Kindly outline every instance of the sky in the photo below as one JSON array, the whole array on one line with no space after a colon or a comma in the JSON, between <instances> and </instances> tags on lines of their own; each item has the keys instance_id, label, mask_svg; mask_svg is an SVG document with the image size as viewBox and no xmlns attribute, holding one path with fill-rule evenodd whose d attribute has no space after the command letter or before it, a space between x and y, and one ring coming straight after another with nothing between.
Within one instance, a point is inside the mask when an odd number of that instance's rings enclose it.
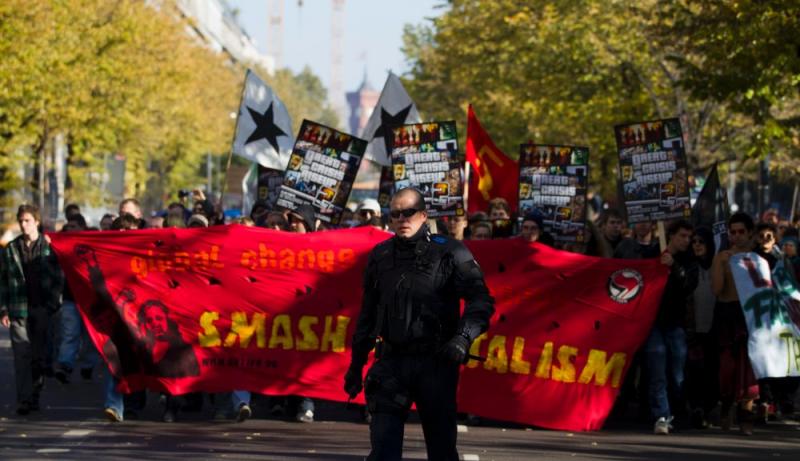
<instances>
[{"instance_id":1,"label":"sky","mask_svg":"<svg viewBox=\"0 0 800 461\"><path fill-rule=\"evenodd\" d=\"M442 4L444 0L344 0L343 52L342 80L344 91L353 91L361 84L366 67L369 82L378 90L382 88L388 69L399 75L409 69L401 50L403 29L406 24L431 24L425 19L440 15L445 9L436 7ZM284 0L283 60L281 65L298 72L308 65L328 88L331 78L330 38L331 32L332 0L302 0L302 7L298 6L298 0ZM260 51L270 55L267 27L271 0L227 0L230 7L240 9L239 22L256 42Z\"/></svg>"}]
</instances>

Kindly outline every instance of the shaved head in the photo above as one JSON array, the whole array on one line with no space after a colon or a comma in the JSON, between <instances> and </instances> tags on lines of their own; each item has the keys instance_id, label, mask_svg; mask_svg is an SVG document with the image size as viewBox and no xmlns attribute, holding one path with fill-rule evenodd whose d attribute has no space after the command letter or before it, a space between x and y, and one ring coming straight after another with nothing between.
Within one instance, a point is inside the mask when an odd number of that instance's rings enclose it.
<instances>
[{"instance_id":1,"label":"shaved head","mask_svg":"<svg viewBox=\"0 0 800 461\"><path fill-rule=\"evenodd\" d=\"M392 202L401 198L403 198L403 201L410 204L415 208L419 210L425 210L425 205L424 198L422 194L418 189L412 187L408 187L402 189L395 193L392 199ZM407 200L412 200L412 202L408 202Z\"/></svg>"}]
</instances>

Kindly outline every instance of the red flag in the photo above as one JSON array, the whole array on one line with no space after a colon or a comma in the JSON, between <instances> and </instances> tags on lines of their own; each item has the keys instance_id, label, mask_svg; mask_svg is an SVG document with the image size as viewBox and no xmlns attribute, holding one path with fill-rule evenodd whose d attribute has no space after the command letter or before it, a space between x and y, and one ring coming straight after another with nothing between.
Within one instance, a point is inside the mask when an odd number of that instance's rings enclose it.
<instances>
[{"instance_id":1,"label":"red flag","mask_svg":"<svg viewBox=\"0 0 800 461\"><path fill-rule=\"evenodd\" d=\"M347 399L341 383L350 359L349 347L361 305L361 279L370 249L391 235L370 227L299 235L243 226L217 226L194 229L157 229L123 232L50 233L53 245L95 345L120 381L120 391L148 388L179 394L196 391L222 392L240 389L275 395L297 395L343 401ZM600 259L565 252L517 239L466 242L483 270L497 309L488 332L472 343L471 354L487 357L486 362L471 361L462 369L458 397L459 410L495 419L567 430L599 430L612 407L633 355L644 341L655 318L667 276L666 267L655 260Z\"/></svg>"},{"instance_id":2,"label":"red flag","mask_svg":"<svg viewBox=\"0 0 800 461\"><path fill-rule=\"evenodd\" d=\"M470 104L468 111L467 137L466 144L466 159L471 166L468 202L468 212L487 211L488 203L492 198L501 197L507 200L512 210L516 212L518 203L518 182L519 172L517 163L498 149L480 124Z\"/></svg>"}]
</instances>

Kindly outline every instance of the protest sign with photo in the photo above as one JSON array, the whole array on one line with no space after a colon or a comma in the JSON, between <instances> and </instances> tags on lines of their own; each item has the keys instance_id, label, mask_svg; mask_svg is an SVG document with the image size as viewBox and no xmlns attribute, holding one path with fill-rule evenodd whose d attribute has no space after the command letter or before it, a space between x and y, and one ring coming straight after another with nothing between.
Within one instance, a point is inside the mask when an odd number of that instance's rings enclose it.
<instances>
[{"instance_id":1,"label":"protest sign with photo","mask_svg":"<svg viewBox=\"0 0 800 461\"><path fill-rule=\"evenodd\" d=\"M300 204L310 204L314 206L317 217L324 223L338 224L347 201L366 146L366 141L308 120L304 120L285 172L277 203L277 207L293 210Z\"/></svg>"},{"instance_id":2,"label":"protest sign with photo","mask_svg":"<svg viewBox=\"0 0 800 461\"><path fill-rule=\"evenodd\" d=\"M688 218L691 214L686 157L680 123L677 118L615 126L615 132L619 155L619 177L628 220L629 223L666 220L676 218Z\"/></svg>"},{"instance_id":3,"label":"protest sign with photo","mask_svg":"<svg viewBox=\"0 0 800 461\"><path fill-rule=\"evenodd\" d=\"M268 204L270 209L274 209L283 181L284 171L273 169L258 165L257 190L257 200Z\"/></svg>"},{"instance_id":4,"label":"protest sign with photo","mask_svg":"<svg viewBox=\"0 0 800 461\"><path fill-rule=\"evenodd\" d=\"M392 166L383 166L381 169L381 173L379 182L378 201L380 205L382 214L388 215L390 207L391 198L394 193L394 182L392 174Z\"/></svg>"},{"instance_id":5,"label":"protest sign with photo","mask_svg":"<svg viewBox=\"0 0 800 461\"><path fill-rule=\"evenodd\" d=\"M391 126L389 144L395 190L411 187L419 189L423 194L430 217L464 215L463 159L459 157L456 124L452 121Z\"/></svg>"},{"instance_id":6,"label":"protest sign with photo","mask_svg":"<svg viewBox=\"0 0 800 461\"><path fill-rule=\"evenodd\" d=\"M584 147L553 145L521 144L520 148L519 167L519 202L520 218L532 212L540 214L544 222L545 231L550 233L556 241L581 243L586 241L586 197L588 178L588 148Z\"/></svg>"},{"instance_id":7,"label":"protest sign with photo","mask_svg":"<svg viewBox=\"0 0 800 461\"><path fill-rule=\"evenodd\" d=\"M748 352L754 373L758 379L771 377L800 376L800 292L794 278L784 265L783 260L779 260L771 271L767 261L753 251L734 255L730 258L730 266L748 329Z\"/></svg>"}]
</instances>

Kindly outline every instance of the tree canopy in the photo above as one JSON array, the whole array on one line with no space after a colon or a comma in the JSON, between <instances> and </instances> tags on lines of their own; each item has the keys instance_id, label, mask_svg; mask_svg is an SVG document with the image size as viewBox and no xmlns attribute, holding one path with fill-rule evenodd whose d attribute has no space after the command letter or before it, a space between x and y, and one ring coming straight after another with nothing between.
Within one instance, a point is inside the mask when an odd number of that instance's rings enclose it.
<instances>
[{"instance_id":1,"label":"tree canopy","mask_svg":"<svg viewBox=\"0 0 800 461\"><path fill-rule=\"evenodd\" d=\"M797 48L789 44L800 36L798 13L791 1L770 2L773 8L759 9L765 2L731 2L716 0L529 0L451 0L429 25L406 28L404 51L411 66L405 84L426 118L463 119L467 104L471 103L495 142L511 156L517 157L520 142L577 144L591 147L591 182L608 197L616 194L616 151L612 126L621 123L678 116L682 119L691 165L702 169L717 159L764 155L766 149L755 147L759 139L768 138L771 152L791 153L790 117L779 123L776 113L798 103L797 86L800 74L797 69ZM755 42L763 50L746 49L748 41L779 25L781 34ZM725 65L731 49L738 51L735 67ZM775 125L786 127L776 136ZM741 23L747 31L736 32ZM779 47L769 45L784 40Z\"/></svg>"},{"instance_id":2,"label":"tree canopy","mask_svg":"<svg viewBox=\"0 0 800 461\"><path fill-rule=\"evenodd\" d=\"M100 206L100 178L104 171L103 154L123 155L126 160L126 194L142 197L148 190L176 190L201 183L205 154L225 155L229 149L234 126L231 114L236 112L246 64L233 63L228 56L211 51L201 39L188 33L187 23L172 2L145 2L133 0L57 0L46 2L8 0L0 3L0 114L0 172L4 191L20 187L21 168L34 162L38 151L51 148L53 137L63 134L68 144L71 187L66 192L68 200ZM335 115L324 103L326 90L308 69L296 74L283 69L270 76L261 68L257 70L284 100L294 118L313 118L335 125Z\"/></svg>"}]
</instances>

